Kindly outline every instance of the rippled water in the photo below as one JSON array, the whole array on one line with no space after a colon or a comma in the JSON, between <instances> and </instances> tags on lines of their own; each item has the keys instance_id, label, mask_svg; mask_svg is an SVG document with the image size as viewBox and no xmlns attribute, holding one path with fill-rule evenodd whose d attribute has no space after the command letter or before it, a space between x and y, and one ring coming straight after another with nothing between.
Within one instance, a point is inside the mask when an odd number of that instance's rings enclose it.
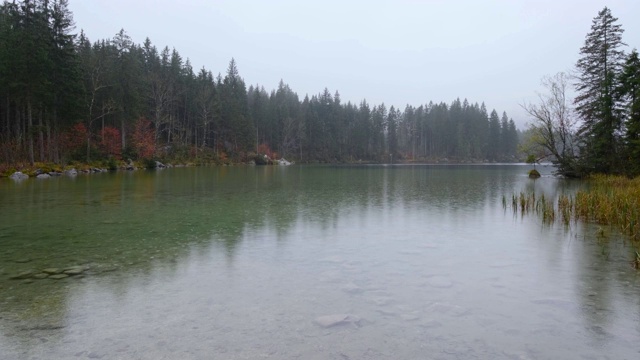
<instances>
[{"instance_id":1,"label":"rippled water","mask_svg":"<svg viewBox=\"0 0 640 360\"><path fill-rule=\"evenodd\" d=\"M605 240L597 237L598 232L578 224L546 226L535 216L521 217L502 207L502 197L526 189L552 196L582 185L546 176L535 181L526 178L527 167L509 165L417 166L325 166L184 168L150 172L102 174L15 182L0 178L0 359L563 359L640 359L640 274L630 266L632 250L616 234L605 229ZM71 276L55 280L41 272L46 269L52 273L71 269Z\"/></svg>"}]
</instances>

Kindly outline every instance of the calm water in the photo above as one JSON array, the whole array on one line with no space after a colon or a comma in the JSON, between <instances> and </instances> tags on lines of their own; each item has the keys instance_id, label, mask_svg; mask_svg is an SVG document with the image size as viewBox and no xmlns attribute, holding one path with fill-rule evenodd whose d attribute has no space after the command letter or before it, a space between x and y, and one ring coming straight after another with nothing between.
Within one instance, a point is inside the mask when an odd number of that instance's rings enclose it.
<instances>
[{"instance_id":1,"label":"calm water","mask_svg":"<svg viewBox=\"0 0 640 360\"><path fill-rule=\"evenodd\" d=\"M0 178L0 359L548 359L640 359L640 274L630 266L632 250L613 234L606 231L608 241L595 238L597 232L579 225L546 227L536 216L520 217L502 207L502 197L527 188L553 196L581 185L547 176L534 182L526 177L527 166L483 166L237 167L169 169L155 172L100 174L20 182ZM44 268L53 273L74 267L83 273L58 280L43 277ZM10 279L27 271L26 279Z\"/></svg>"}]
</instances>

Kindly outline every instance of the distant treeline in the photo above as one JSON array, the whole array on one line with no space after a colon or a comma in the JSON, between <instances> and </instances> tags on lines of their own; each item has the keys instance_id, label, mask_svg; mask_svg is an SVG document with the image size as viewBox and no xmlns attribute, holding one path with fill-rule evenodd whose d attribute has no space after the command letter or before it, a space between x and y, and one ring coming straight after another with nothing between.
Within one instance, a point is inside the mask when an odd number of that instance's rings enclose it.
<instances>
[{"instance_id":1,"label":"distant treeline","mask_svg":"<svg viewBox=\"0 0 640 360\"><path fill-rule=\"evenodd\" d=\"M364 100L357 104L341 102L338 91L333 94L327 89L318 94L302 99L282 81L276 90L268 92L260 85L246 87L233 58L223 78L204 68L197 71L174 49L165 48L159 51L148 38L141 45L134 43L123 29L112 38L91 42L85 33L74 34L73 19L66 0L25 0L3 3L0 8L0 162L9 163L44 161L62 163L72 160L176 158L221 161L228 159L242 161L259 154L288 157L304 162L385 161L400 159L433 160L437 159L506 161L515 160L518 136L514 122L504 113L488 112L485 106L457 99L450 104L432 103L402 110L383 105L370 105Z\"/></svg>"}]
</instances>

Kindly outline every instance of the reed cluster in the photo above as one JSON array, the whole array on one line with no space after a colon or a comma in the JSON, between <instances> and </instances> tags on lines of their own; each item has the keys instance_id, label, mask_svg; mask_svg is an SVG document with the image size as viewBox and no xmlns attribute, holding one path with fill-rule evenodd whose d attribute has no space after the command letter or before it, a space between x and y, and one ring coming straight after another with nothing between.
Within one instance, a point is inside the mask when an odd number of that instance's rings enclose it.
<instances>
[{"instance_id":1,"label":"reed cluster","mask_svg":"<svg viewBox=\"0 0 640 360\"><path fill-rule=\"evenodd\" d=\"M514 212L522 215L533 212L540 216L545 224L553 224L556 219L556 213L565 226L569 226L573 222L580 221L615 227L619 229L622 233L628 235L637 249L636 254L635 265L640 268L640 177L634 179L618 176L610 176L598 175L589 179L588 187L571 195L561 194L555 203L543 195L537 197L534 192L526 193L512 194L511 207ZM508 207L508 200L504 196L502 201L504 209Z\"/></svg>"},{"instance_id":2,"label":"reed cluster","mask_svg":"<svg viewBox=\"0 0 640 360\"><path fill-rule=\"evenodd\" d=\"M511 207L515 213L519 213L522 215L534 212L542 217L544 223L550 224L555 221L556 214L556 210L554 207L553 202L546 198L544 194L537 198L535 192L527 193L521 192L518 194L513 194L511 200ZM507 199L503 196L502 202L505 209L507 208Z\"/></svg>"},{"instance_id":3,"label":"reed cluster","mask_svg":"<svg viewBox=\"0 0 640 360\"><path fill-rule=\"evenodd\" d=\"M617 176L596 176L591 179L589 189L578 191L574 197L571 211L575 219L606 225L616 226L624 233L628 235L635 241L640 241L640 177L633 179Z\"/></svg>"}]
</instances>

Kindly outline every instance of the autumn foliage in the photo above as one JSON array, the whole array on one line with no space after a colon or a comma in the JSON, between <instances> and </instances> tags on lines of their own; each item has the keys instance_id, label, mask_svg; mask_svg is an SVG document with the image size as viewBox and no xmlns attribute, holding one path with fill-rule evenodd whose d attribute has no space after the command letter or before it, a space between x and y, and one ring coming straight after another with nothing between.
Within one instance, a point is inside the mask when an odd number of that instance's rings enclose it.
<instances>
[{"instance_id":1,"label":"autumn foliage","mask_svg":"<svg viewBox=\"0 0 640 360\"><path fill-rule=\"evenodd\" d=\"M273 152L267 143L263 143L258 146L258 154L262 155L266 155L271 159L275 159L273 158L277 157L277 153Z\"/></svg>"},{"instance_id":2,"label":"autumn foliage","mask_svg":"<svg viewBox=\"0 0 640 360\"><path fill-rule=\"evenodd\" d=\"M122 153L121 138L121 134L119 130L113 127L105 127L101 132L100 136L99 149L104 155L108 157L112 157L116 159L121 159Z\"/></svg>"},{"instance_id":3,"label":"autumn foliage","mask_svg":"<svg viewBox=\"0 0 640 360\"><path fill-rule=\"evenodd\" d=\"M139 159L150 159L154 156L155 152L155 141L154 130L151 123L148 119L144 118L140 118L136 123L133 133L133 146Z\"/></svg>"},{"instance_id":4,"label":"autumn foliage","mask_svg":"<svg viewBox=\"0 0 640 360\"><path fill-rule=\"evenodd\" d=\"M87 144L88 132L86 126L82 123L78 123L62 134L60 147L70 154L79 154L83 153L86 149Z\"/></svg>"}]
</instances>

